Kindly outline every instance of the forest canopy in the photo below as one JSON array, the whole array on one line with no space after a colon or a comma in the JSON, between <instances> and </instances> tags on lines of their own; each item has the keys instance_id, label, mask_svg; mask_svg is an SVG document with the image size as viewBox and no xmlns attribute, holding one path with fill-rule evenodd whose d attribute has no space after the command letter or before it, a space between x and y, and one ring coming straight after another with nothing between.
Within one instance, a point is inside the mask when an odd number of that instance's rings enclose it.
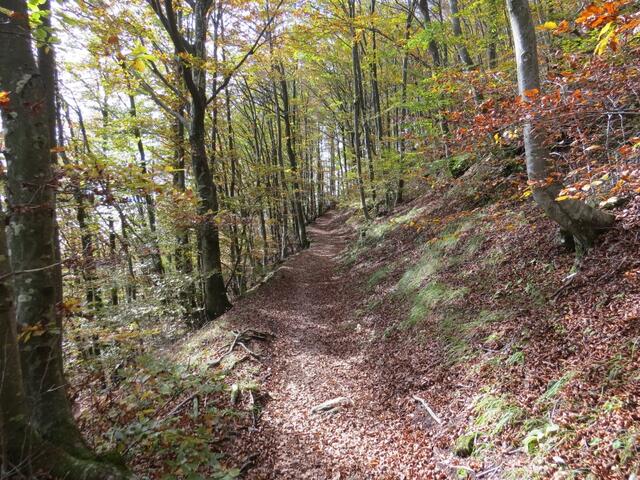
<instances>
[{"instance_id":1,"label":"forest canopy","mask_svg":"<svg viewBox=\"0 0 640 480\"><path fill-rule=\"evenodd\" d=\"M252 428L256 428L258 393L225 380L236 347L260 364L252 345L273 341L273 334L249 326L228 332L224 318L279 274L282 264L322 242L313 221L348 210L356 236L352 262L366 249L386 245L381 262L423 243L432 255L457 255L438 242L465 237L461 219L478 214L500 224L501 213L477 213L497 204L554 227L571 257L554 301L571 291L603 239L631 229L626 209L640 194L640 69L640 7L638 1L510 0L64 0L0 0L0 89L3 229L0 235L0 289L2 478L120 479L143 473L150 478L234 478L249 472L254 458L228 462L209 438L227 435L214 426L228 421L239 395L251 404ZM467 286L441 292L441 284L424 281L447 262L417 265L405 270L419 277L407 280L397 269L378 265L380 278L365 280L371 289L384 277L396 278L398 291L422 288L420 305L403 300L414 326L436 310L436 305L464 297ZM162 353L213 328L220 351L202 371ZM619 274L638 281L631 249L613 273L601 272L598 283ZM398 224L418 237L384 243ZM421 236L437 226L453 229L452 238L439 231L429 240ZM418 206L426 195L442 203L442 209ZM552 434L541 428L539 436L525 444L525 450ZM232 405L225 409L230 388Z\"/></svg>"}]
</instances>

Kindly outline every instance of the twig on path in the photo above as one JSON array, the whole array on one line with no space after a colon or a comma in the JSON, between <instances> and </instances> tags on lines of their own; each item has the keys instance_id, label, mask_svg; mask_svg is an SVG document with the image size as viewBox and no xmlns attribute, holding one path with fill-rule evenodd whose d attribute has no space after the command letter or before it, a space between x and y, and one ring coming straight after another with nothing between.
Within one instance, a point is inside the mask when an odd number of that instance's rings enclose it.
<instances>
[{"instance_id":1,"label":"twig on path","mask_svg":"<svg viewBox=\"0 0 640 480\"><path fill-rule=\"evenodd\" d=\"M476 478L478 478L478 479L489 475L499 470L500 468L500 466L497 466L493 467L478 473L477 475L476 473Z\"/></svg>"},{"instance_id":2,"label":"twig on path","mask_svg":"<svg viewBox=\"0 0 640 480\"><path fill-rule=\"evenodd\" d=\"M429 406L426 401L422 398L416 395L413 395L412 398L416 401L420 403L435 422L442 426L443 422L442 421Z\"/></svg>"},{"instance_id":3,"label":"twig on path","mask_svg":"<svg viewBox=\"0 0 640 480\"><path fill-rule=\"evenodd\" d=\"M252 351L247 347L246 343L252 340L266 341L275 338L275 335L266 332L262 332L251 329L247 329L239 332L233 332L234 338L230 344L226 347L226 351L218 358L207 365L211 368L218 366L226 356L230 355L234 351L237 346L240 346L250 354L250 356L258 360L260 359L259 355Z\"/></svg>"},{"instance_id":4,"label":"twig on path","mask_svg":"<svg viewBox=\"0 0 640 480\"><path fill-rule=\"evenodd\" d=\"M344 407L348 405L352 405L355 403L350 398L344 397L339 397L332 399L315 406L311 410L311 414L322 413L334 413L340 410Z\"/></svg>"}]
</instances>

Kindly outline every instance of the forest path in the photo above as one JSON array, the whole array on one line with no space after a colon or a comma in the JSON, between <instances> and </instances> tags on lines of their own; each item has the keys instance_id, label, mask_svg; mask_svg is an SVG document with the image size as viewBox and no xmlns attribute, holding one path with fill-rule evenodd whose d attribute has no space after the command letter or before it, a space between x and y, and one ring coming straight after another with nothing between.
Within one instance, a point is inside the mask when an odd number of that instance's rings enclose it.
<instances>
[{"instance_id":1,"label":"forest path","mask_svg":"<svg viewBox=\"0 0 640 480\"><path fill-rule=\"evenodd\" d=\"M405 388L398 388L385 372L385 359L378 354L370 341L370 335L359 326L357 308L364 293L340 264L339 257L353 236L353 232L346 223L349 214L333 211L322 217L309 228L311 247L293 257L283 265L273 279L235 307L229 314L238 328L255 328L273 332L277 338L267 346L262 392L268 393L256 430L242 435L237 446L245 455L258 454L253 466L244 477L252 479L362 479L437 478L429 474L433 465L428 429L423 429L424 421ZM354 404L334 414L311 414L311 407L337 397L349 397Z\"/></svg>"}]
</instances>

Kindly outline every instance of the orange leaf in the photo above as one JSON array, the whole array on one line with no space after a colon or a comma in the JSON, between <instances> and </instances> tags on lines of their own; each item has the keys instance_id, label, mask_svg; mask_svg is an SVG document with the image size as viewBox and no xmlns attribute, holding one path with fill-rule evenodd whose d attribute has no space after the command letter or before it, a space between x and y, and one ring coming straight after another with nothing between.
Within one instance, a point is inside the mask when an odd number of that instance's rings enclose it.
<instances>
[{"instance_id":1,"label":"orange leaf","mask_svg":"<svg viewBox=\"0 0 640 480\"><path fill-rule=\"evenodd\" d=\"M540 92L539 89L535 88L535 89L526 90L524 93L525 96L530 99L534 98L538 96Z\"/></svg>"}]
</instances>

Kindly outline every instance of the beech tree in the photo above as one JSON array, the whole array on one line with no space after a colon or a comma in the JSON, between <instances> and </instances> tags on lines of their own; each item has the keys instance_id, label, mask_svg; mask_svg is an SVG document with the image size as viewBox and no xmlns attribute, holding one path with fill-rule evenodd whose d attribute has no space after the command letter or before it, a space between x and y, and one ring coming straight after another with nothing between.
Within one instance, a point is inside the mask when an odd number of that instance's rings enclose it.
<instances>
[{"instance_id":1,"label":"beech tree","mask_svg":"<svg viewBox=\"0 0 640 480\"><path fill-rule=\"evenodd\" d=\"M611 227L615 219L613 215L590 206L582 201L574 199L557 199L563 185L551 173L549 167L549 152L545 145L545 134L532 121L528 120L523 124L527 172L529 180L532 185L533 196L538 205L574 239L577 254L580 258L586 250L591 247L598 234ZM507 0L507 5L514 43L518 77L518 90L524 102L534 102L541 90L536 34L528 0Z\"/></svg>"},{"instance_id":2,"label":"beech tree","mask_svg":"<svg viewBox=\"0 0 640 480\"><path fill-rule=\"evenodd\" d=\"M3 462L9 472L53 471L58 477L85 478L124 478L125 474L107 464L99 463L84 441L75 423L66 393L61 344L62 328L57 309L57 301L61 287L55 268L59 265L56 230L55 177L51 159L52 147L52 113L48 93L54 91L54 86L44 82L52 76L43 74L34 60L26 1L6 0L0 3L0 16L6 20L0 23L0 36L3 40L3 47L0 51L0 88L9 98L1 106L5 143L4 154L7 164L8 243L3 230L0 236L1 305L0 313L3 353L0 367L6 382L2 381L2 442L6 456ZM15 307L11 300L15 288ZM3 214L0 223L5 226Z\"/></svg>"},{"instance_id":3,"label":"beech tree","mask_svg":"<svg viewBox=\"0 0 640 480\"><path fill-rule=\"evenodd\" d=\"M209 16L213 0L199 0L193 3L193 18L194 26L193 39L187 39L179 27L177 14L171 1L148 0L172 42L180 65L180 70L184 84L191 98L190 115L188 126L191 151L191 161L198 193L198 211L201 216L198 234L204 281L205 318L210 320L220 316L230 307L222 272L219 232L215 219L219 207L217 187L214 182L208 159L205 138L205 116L208 103L207 94L207 73L203 66L207 56L206 46ZM192 55L197 61L188 60Z\"/></svg>"}]
</instances>

